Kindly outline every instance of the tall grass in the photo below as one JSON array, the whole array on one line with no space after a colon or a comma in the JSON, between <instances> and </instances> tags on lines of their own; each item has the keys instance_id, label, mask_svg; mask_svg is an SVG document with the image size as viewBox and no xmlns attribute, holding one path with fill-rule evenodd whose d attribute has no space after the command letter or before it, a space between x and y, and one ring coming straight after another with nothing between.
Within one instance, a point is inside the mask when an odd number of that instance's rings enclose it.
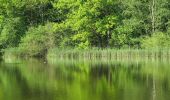
<instances>
[{"instance_id":1,"label":"tall grass","mask_svg":"<svg viewBox=\"0 0 170 100\"><path fill-rule=\"evenodd\" d=\"M65 58L72 59L82 58L85 59L119 59L117 60L126 59L130 60L128 59L134 60L139 59L144 60L151 60L170 59L170 49L160 49L157 48L153 49L93 49L85 50L69 49L52 49L48 51L47 58L54 58L67 59Z\"/></svg>"},{"instance_id":2,"label":"tall grass","mask_svg":"<svg viewBox=\"0 0 170 100\"><path fill-rule=\"evenodd\" d=\"M82 59L101 60L112 60L112 59L121 61L122 60L169 60L170 58L170 50L169 48L159 49L161 48L149 49L90 49L86 50L70 49L62 49L54 48L56 49L52 49L48 50L47 57L47 59L55 59L53 58L62 59ZM24 53L23 50L21 50L17 48L10 48L12 49L7 49L3 51L3 58L9 58L26 57L26 58L30 57L30 56Z\"/></svg>"},{"instance_id":3,"label":"tall grass","mask_svg":"<svg viewBox=\"0 0 170 100\"><path fill-rule=\"evenodd\" d=\"M23 58L27 58L30 57L26 54L24 54L24 51L19 48L9 48L7 49L3 49L2 52L2 58L5 59L14 59Z\"/></svg>"}]
</instances>

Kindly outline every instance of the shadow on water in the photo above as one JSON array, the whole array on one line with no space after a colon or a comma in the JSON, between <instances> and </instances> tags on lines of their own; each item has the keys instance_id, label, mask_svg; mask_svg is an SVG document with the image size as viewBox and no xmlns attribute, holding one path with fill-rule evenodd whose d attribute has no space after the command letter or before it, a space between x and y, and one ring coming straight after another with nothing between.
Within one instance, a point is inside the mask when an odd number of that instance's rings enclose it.
<instances>
[{"instance_id":1,"label":"shadow on water","mask_svg":"<svg viewBox=\"0 0 170 100\"><path fill-rule=\"evenodd\" d=\"M77 61L76 62L70 61L71 62L63 61L55 61L55 63L46 62L39 60L16 60L8 62L9 61L2 61L0 64L0 100L170 100L170 70L169 63L148 62L146 63L141 62L135 63L111 62L91 62L85 61L81 62Z\"/></svg>"}]
</instances>

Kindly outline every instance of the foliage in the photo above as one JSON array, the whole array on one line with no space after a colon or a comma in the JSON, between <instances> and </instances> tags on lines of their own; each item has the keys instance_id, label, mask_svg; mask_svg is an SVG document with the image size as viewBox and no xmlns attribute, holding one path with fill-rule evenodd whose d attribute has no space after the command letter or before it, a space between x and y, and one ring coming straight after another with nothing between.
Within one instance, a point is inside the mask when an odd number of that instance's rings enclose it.
<instances>
[{"instance_id":1,"label":"foliage","mask_svg":"<svg viewBox=\"0 0 170 100\"><path fill-rule=\"evenodd\" d=\"M0 0L0 49L19 48L26 55L34 56L41 55L45 55L49 48L67 48L86 49L90 49L95 47L100 48L139 48L162 47L164 46L169 47L168 40L169 42L170 18L169 0ZM164 44L161 46L159 45Z\"/></svg>"},{"instance_id":2,"label":"foliage","mask_svg":"<svg viewBox=\"0 0 170 100\"><path fill-rule=\"evenodd\" d=\"M48 24L44 26L41 26L41 25L37 27L33 27L29 28L26 34L27 34L26 36L22 38L21 43L19 46L19 47L23 52L24 50L24 53L30 56L40 56L45 55L49 47L50 48L54 46L55 38L54 34L55 30L54 25L51 23Z\"/></svg>"},{"instance_id":3,"label":"foliage","mask_svg":"<svg viewBox=\"0 0 170 100\"><path fill-rule=\"evenodd\" d=\"M10 19L7 19L5 23L1 25L3 26L2 27L0 37L0 48L2 49L7 48L14 47L18 45L20 41L20 38L23 36L25 27L24 26L22 22L21 23L20 18L14 18Z\"/></svg>"},{"instance_id":4,"label":"foliage","mask_svg":"<svg viewBox=\"0 0 170 100\"><path fill-rule=\"evenodd\" d=\"M170 36L167 34L165 34L161 32L156 32L158 33L154 33L151 37L147 37L143 39L142 46L145 48L166 48L170 47Z\"/></svg>"}]
</instances>

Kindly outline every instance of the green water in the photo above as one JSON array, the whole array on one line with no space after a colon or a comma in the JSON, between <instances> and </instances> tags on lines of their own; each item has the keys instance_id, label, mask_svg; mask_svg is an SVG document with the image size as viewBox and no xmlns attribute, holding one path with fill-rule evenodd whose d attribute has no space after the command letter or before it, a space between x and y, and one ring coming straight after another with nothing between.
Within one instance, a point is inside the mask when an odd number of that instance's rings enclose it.
<instances>
[{"instance_id":1,"label":"green water","mask_svg":"<svg viewBox=\"0 0 170 100\"><path fill-rule=\"evenodd\" d=\"M41 60L17 60L15 61L1 61L0 66L0 100L170 100L170 63L166 62L120 62L112 62L92 61L94 60L88 61L58 61L58 60L51 62L45 62Z\"/></svg>"}]
</instances>

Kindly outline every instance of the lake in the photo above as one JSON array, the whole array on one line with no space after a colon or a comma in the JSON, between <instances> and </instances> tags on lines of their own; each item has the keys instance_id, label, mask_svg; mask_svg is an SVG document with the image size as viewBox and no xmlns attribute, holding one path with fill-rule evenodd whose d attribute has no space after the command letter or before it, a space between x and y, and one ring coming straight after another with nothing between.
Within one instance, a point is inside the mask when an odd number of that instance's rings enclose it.
<instances>
[{"instance_id":1,"label":"lake","mask_svg":"<svg viewBox=\"0 0 170 100\"><path fill-rule=\"evenodd\" d=\"M48 61L31 59L29 60L15 60L13 61L9 60L5 61L1 61L0 66L0 100L170 100L170 62L166 61L143 61L139 62L127 61L98 61L88 60L90 61L82 60L60 60Z\"/></svg>"}]
</instances>

